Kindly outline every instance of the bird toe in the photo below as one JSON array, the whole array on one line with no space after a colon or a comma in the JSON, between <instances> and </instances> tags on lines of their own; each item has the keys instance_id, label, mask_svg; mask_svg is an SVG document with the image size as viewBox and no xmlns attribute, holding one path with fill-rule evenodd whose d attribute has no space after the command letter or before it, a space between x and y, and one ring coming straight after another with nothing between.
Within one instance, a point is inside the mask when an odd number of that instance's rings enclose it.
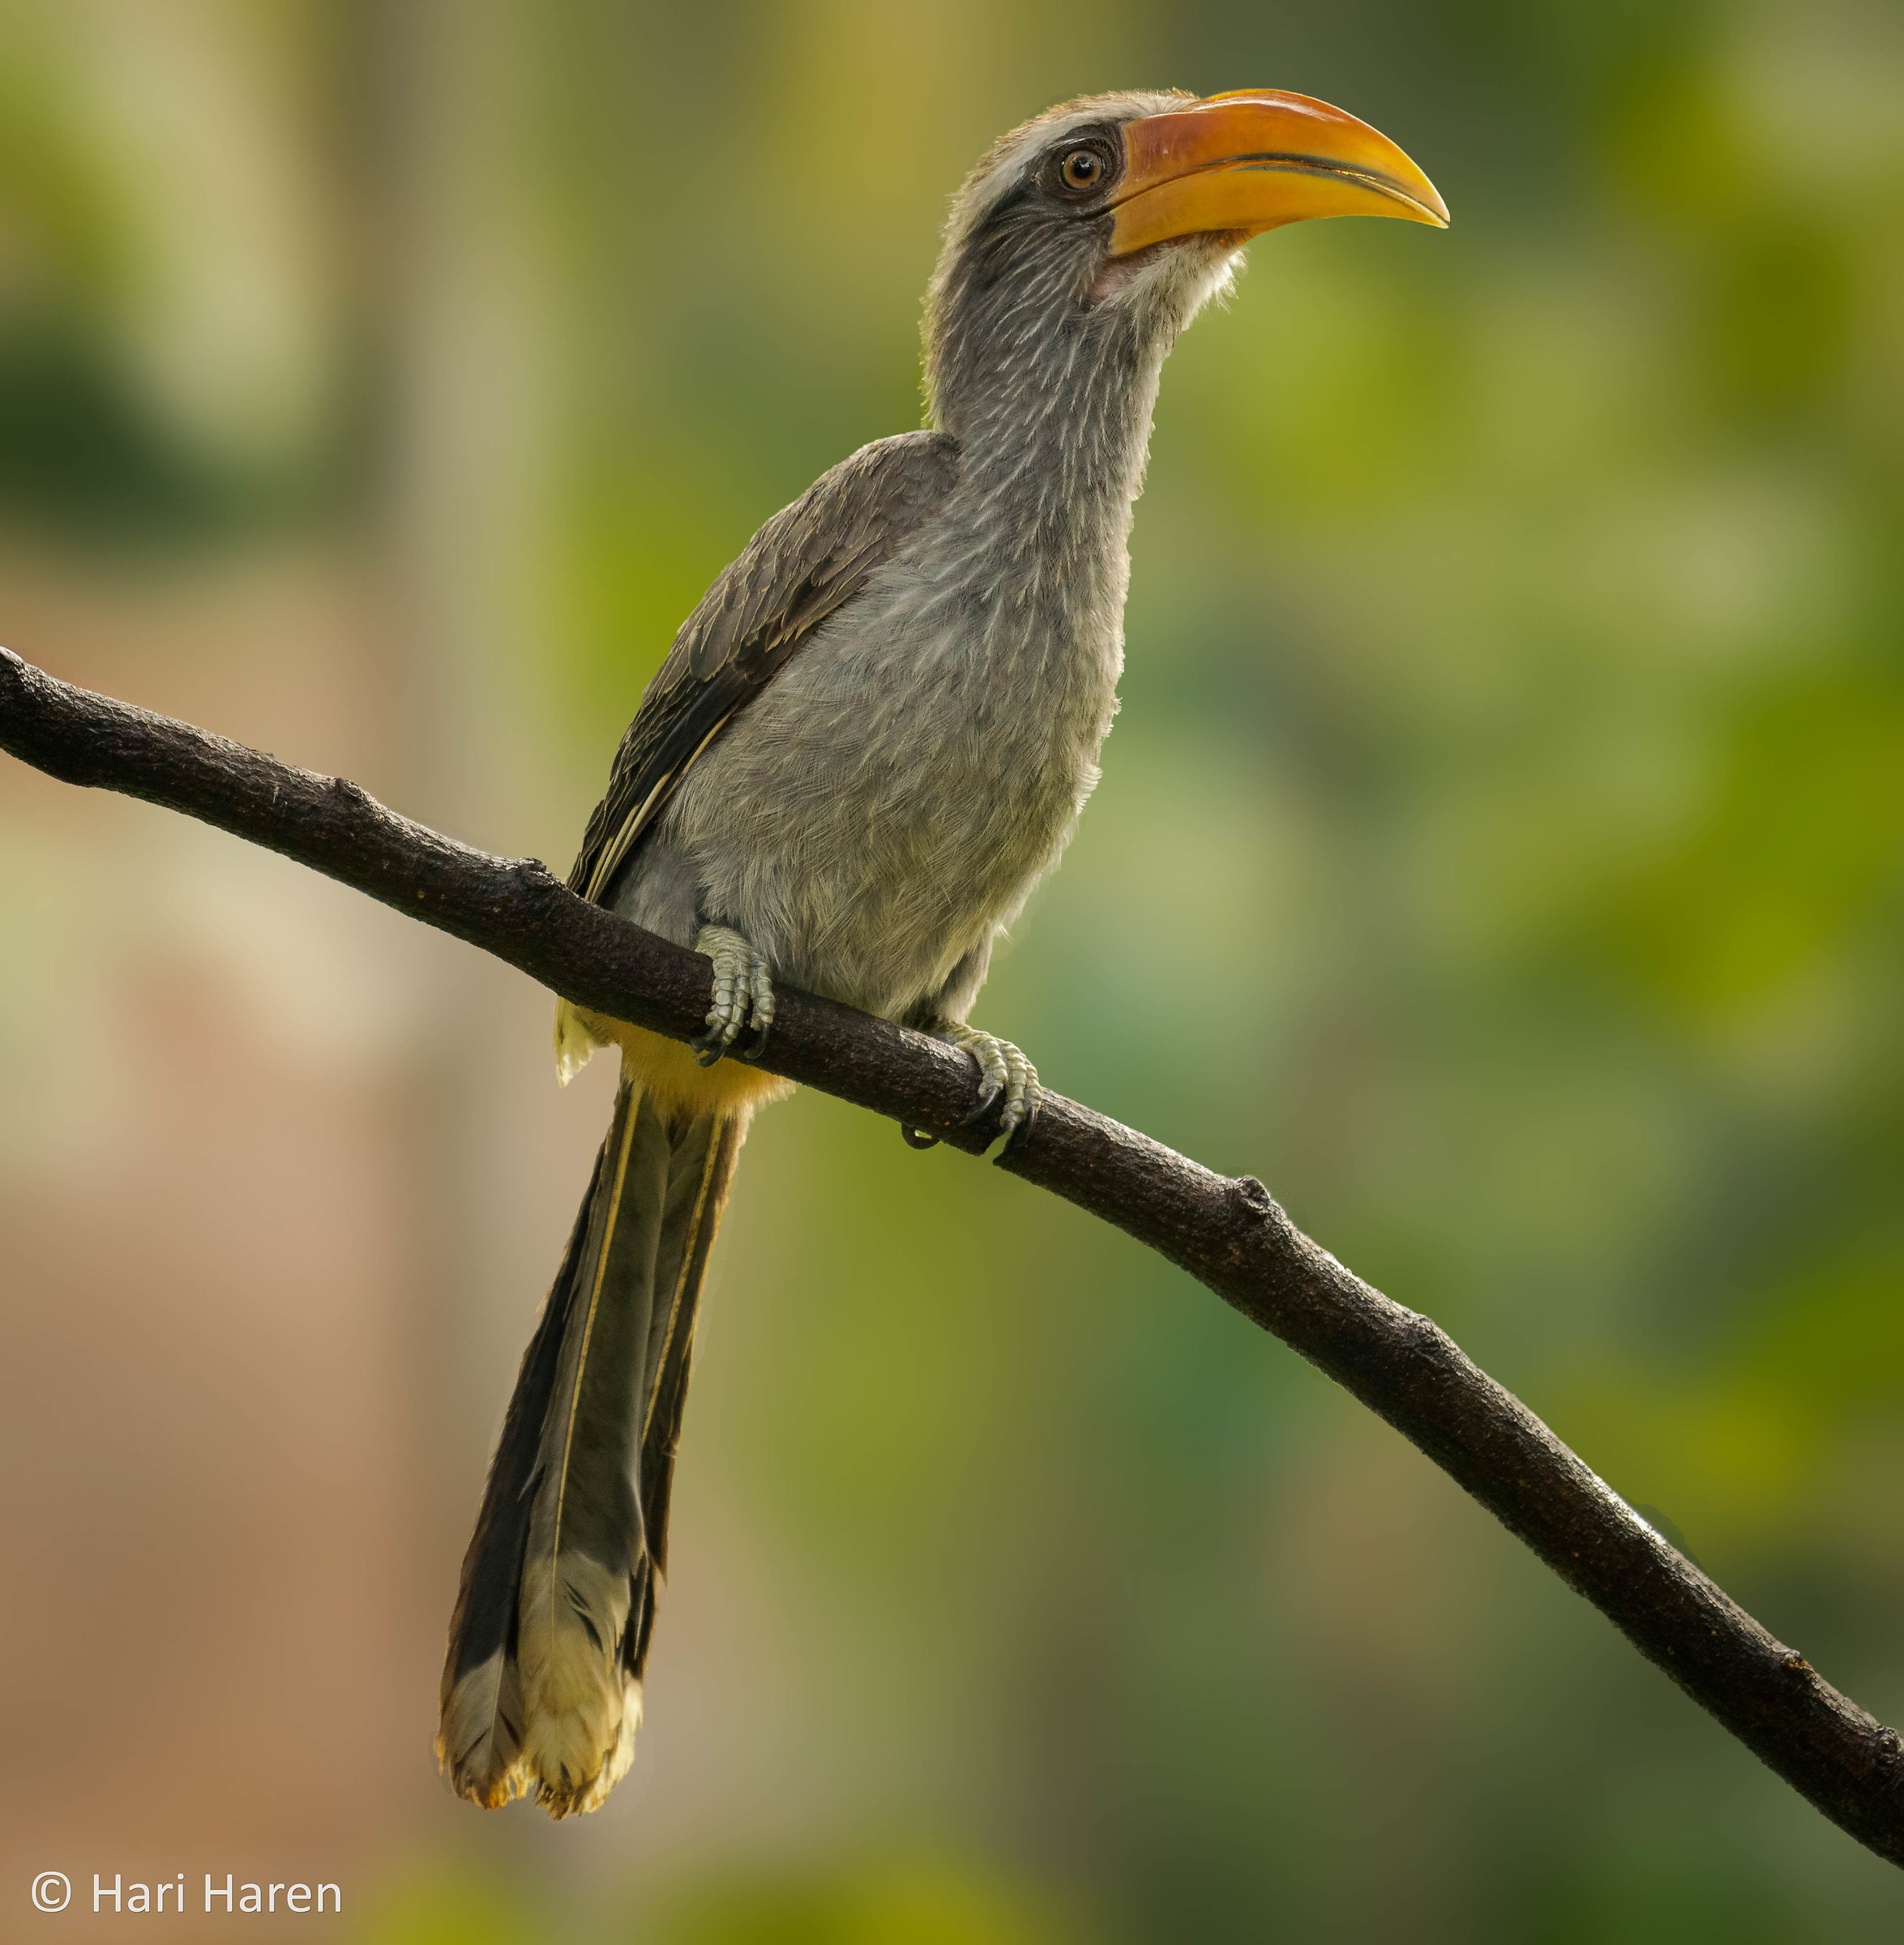
<instances>
[{"instance_id":1,"label":"bird toe","mask_svg":"<svg viewBox=\"0 0 1904 1945\"><path fill-rule=\"evenodd\" d=\"M764 1050L773 1017L774 996L769 964L742 935L725 927L706 925L697 934L694 948L713 961L712 1002L705 1017L706 1031L687 1043L701 1066L711 1067L731 1049L743 1028L751 1025L755 1036L740 1057L757 1059Z\"/></svg>"},{"instance_id":2,"label":"bird toe","mask_svg":"<svg viewBox=\"0 0 1904 1945\"><path fill-rule=\"evenodd\" d=\"M970 1054L979 1069L980 1092L973 1108L963 1118L961 1126L976 1125L996 1111L995 1134L1005 1137L1001 1155L1020 1142L1036 1117L1042 1093L1034 1067L1016 1045L959 1023L943 1029L939 1037Z\"/></svg>"}]
</instances>

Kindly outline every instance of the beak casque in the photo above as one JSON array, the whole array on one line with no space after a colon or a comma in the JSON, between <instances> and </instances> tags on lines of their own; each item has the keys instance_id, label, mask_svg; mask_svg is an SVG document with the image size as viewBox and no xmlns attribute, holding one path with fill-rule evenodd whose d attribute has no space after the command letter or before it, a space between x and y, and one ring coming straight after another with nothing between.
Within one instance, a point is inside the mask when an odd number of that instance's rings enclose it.
<instances>
[{"instance_id":1,"label":"beak casque","mask_svg":"<svg viewBox=\"0 0 1904 1945\"><path fill-rule=\"evenodd\" d=\"M1218 233L1241 242L1269 229L1305 219L1347 214L1385 215L1445 228L1448 212L1431 182L1398 147L1360 120L1320 100L1278 91L1249 90L1215 96L1179 110L1129 122L1123 129L1126 167L1112 194L1113 256L1125 256L1161 242L1196 234Z\"/></svg>"}]
</instances>

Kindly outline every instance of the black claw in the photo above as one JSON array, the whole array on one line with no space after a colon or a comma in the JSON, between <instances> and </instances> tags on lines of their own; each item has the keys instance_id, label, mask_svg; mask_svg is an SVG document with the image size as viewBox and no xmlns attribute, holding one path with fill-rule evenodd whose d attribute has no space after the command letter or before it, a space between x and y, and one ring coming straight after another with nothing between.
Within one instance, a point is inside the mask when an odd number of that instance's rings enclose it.
<instances>
[{"instance_id":1,"label":"black claw","mask_svg":"<svg viewBox=\"0 0 1904 1945\"><path fill-rule=\"evenodd\" d=\"M1025 1117L1010 1135L995 1158L995 1165L1022 1148L1029 1138L1042 1110L1042 1089L1034 1087L1030 1092Z\"/></svg>"},{"instance_id":2,"label":"black claw","mask_svg":"<svg viewBox=\"0 0 1904 1945\"><path fill-rule=\"evenodd\" d=\"M920 1151L929 1149L939 1145L940 1138L901 1123L899 1131L904 1141L911 1148Z\"/></svg>"},{"instance_id":3,"label":"black claw","mask_svg":"<svg viewBox=\"0 0 1904 1945\"><path fill-rule=\"evenodd\" d=\"M965 1114L956 1125L961 1128L970 1126L985 1118L1002 1099L1004 1091L1002 1087L994 1084L988 1089L982 1088L980 1096L973 1108Z\"/></svg>"},{"instance_id":4,"label":"black claw","mask_svg":"<svg viewBox=\"0 0 1904 1945\"><path fill-rule=\"evenodd\" d=\"M761 1028L749 1045L738 1054L737 1058L747 1062L758 1062L765 1054L772 1032L772 1022Z\"/></svg>"}]
</instances>

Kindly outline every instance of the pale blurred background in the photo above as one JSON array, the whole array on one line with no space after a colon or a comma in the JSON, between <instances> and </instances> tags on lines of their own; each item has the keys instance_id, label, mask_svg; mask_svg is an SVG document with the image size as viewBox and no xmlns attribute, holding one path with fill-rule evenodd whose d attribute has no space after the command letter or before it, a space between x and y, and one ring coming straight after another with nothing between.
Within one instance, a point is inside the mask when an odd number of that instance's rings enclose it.
<instances>
[{"instance_id":1,"label":"pale blurred background","mask_svg":"<svg viewBox=\"0 0 1904 1945\"><path fill-rule=\"evenodd\" d=\"M1234 306L1199 324L1170 365L1136 547L1124 707L1083 832L978 1009L1064 1090L1274 1192L1345 1261L1440 1322L1786 1640L1881 1716L1904 1708L1904 16L1850 0L957 5L0 0L0 639L58 673L276 750L489 848L567 864L618 735L682 615L759 520L859 442L918 422L916 314L947 195L990 138L1058 98L1112 85L1288 86L1341 102L1402 143L1444 191L1454 228L1319 223L1261 240ZM1899 1936L1904 1883L1788 1793L1396 1436L1183 1276L1046 1197L818 1096L768 1115L747 1151L704 1333L638 1764L599 1816L568 1826L453 1802L429 1759L443 1627L490 1438L607 1114L606 1063L557 1092L546 994L498 965L234 840L0 763L0 1938L92 1934L28 1908L32 1874L175 1875L338 1880L362 1945L631 1939L660 1945L1110 1945L1139 1941L1868 1941Z\"/></svg>"}]
</instances>

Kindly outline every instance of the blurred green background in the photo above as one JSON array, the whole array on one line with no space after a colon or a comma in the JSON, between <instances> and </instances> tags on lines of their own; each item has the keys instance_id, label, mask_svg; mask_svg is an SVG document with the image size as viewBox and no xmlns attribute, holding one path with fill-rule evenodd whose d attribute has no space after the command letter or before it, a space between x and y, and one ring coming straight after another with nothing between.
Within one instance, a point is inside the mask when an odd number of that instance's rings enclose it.
<instances>
[{"instance_id":1,"label":"blurred green background","mask_svg":"<svg viewBox=\"0 0 1904 1945\"><path fill-rule=\"evenodd\" d=\"M1136 543L1123 707L1083 831L978 1009L1061 1089L1272 1190L1331 1250L1453 1334L1776 1632L1882 1717L1904 1713L1904 16L1838 0L956 5L0 0L0 639L58 673L272 748L489 847L567 863L618 736L682 614L762 519L858 443L918 422L917 311L947 196L986 141L1058 98L1110 86L1290 87L1341 103L1402 143L1446 195L1453 229L1318 223L1259 240L1234 304L1197 324L1169 365ZM627 1939L664 1945L1119 1945L1131 1940L1871 1941L1899 1935L1904 1883L1795 1799L1393 1434L1183 1276L1050 1199L814 1096L764 1118L745 1157L704 1337L640 1755L608 1808L579 1827L452 1803L430 1768L438 1656L489 1439L606 1114L607 1063L557 1093L544 995L498 967L230 840L0 765L0 1691L14 1734L0 1813L6 1909L38 1870L341 1880L346 1936L374 1945Z\"/></svg>"}]
</instances>

